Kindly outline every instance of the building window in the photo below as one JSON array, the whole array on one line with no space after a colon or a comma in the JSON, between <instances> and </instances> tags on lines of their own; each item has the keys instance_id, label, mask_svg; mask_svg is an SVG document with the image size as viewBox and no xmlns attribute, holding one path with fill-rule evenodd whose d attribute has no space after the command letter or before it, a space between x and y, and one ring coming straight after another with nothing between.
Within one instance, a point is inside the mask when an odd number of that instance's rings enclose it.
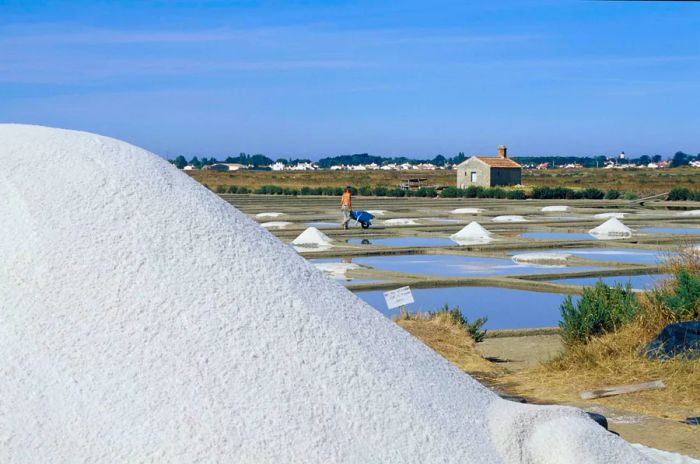
<instances>
[{"instance_id":1,"label":"building window","mask_svg":"<svg viewBox=\"0 0 700 464\"><path fill-rule=\"evenodd\" d=\"M474 183L477 182L477 172L475 171L471 171L470 176L470 182Z\"/></svg>"}]
</instances>

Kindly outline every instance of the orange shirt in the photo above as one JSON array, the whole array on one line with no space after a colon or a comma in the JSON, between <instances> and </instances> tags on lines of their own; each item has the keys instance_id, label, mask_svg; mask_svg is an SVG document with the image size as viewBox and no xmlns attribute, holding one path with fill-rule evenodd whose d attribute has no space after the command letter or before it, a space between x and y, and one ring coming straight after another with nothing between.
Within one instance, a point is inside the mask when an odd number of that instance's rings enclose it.
<instances>
[{"instance_id":1,"label":"orange shirt","mask_svg":"<svg viewBox=\"0 0 700 464\"><path fill-rule=\"evenodd\" d=\"M341 206L347 206L349 209L351 206L351 193L347 191L342 194L341 201Z\"/></svg>"}]
</instances>

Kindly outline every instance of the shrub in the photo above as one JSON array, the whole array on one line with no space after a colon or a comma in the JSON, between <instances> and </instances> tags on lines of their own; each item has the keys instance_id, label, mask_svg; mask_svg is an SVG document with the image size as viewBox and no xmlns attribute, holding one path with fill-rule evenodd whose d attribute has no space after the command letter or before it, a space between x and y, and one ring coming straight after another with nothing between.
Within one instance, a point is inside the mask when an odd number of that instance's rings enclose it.
<instances>
[{"instance_id":1,"label":"shrub","mask_svg":"<svg viewBox=\"0 0 700 464\"><path fill-rule=\"evenodd\" d=\"M468 189L464 189L464 195L462 196L469 198L475 198L479 196L483 190L483 187L475 186L470 186L466 188Z\"/></svg>"},{"instance_id":2,"label":"shrub","mask_svg":"<svg viewBox=\"0 0 700 464\"><path fill-rule=\"evenodd\" d=\"M246 187L239 187L237 193L242 194L246 194L250 193L250 189Z\"/></svg>"},{"instance_id":3,"label":"shrub","mask_svg":"<svg viewBox=\"0 0 700 464\"><path fill-rule=\"evenodd\" d=\"M442 189L441 193L441 197L446 198L456 198L461 195L460 194L460 189L459 189L455 187L446 187Z\"/></svg>"},{"instance_id":4,"label":"shrub","mask_svg":"<svg viewBox=\"0 0 700 464\"><path fill-rule=\"evenodd\" d=\"M621 194L619 190L613 189L609 189L606 193L604 198L607 200L614 200L620 198Z\"/></svg>"},{"instance_id":5,"label":"shrub","mask_svg":"<svg viewBox=\"0 0 700 464\"><path fill-rule=\"evenodd\" d=\"M218 185L216 188L216 193L221 194L226 193L226 187L222 185Z\"/></svg>"},{"instance_id":6,"label":"shrub","mask_svg":"<svg viewBox=\"0 0 700 464\"><path fill-rule=\"evenodd\" d=\"M393 188L395 189L391 189L387 190L387 196L394 197L402 197L406 196L406 191L402 189L398 188Z\"/></svg>"},{"instance_id":7,"label":"shrub","mask_svg":"<svg viewBox=\"0 0 700 464\"><path fill-rule=\"evenodd\" d=\"M636 193L632 192L626 192L624 195L624 199L627 200L636 200L638 199L638 195Z\"/></svg>"},{"instance_id":8,"label":"shrub","mask_svg":"<svg viewBox=\"0 0 700 464\"><path fill-rule=\"evenodd\" d=\"M228 193L234 194L238 192L238 187L234 185L230 185L227 190Z\"/></svg>"},{"instance_id":9,"label":"shrub","mask_svg":"<svg viewBox=\"0 0 700 464\"><path fill-rule=\"evenodd\" d=\"M361 196L371 196L372 194L372 189L366 186L362 186L364 187L360 187L358 191Z\"/></svg>"},{"instance_id":10,"label":"shrub","mask_svg":"<svg viewBox=\"0 0 700 464\"><path fill-rule=\"evenodd\" d=\"M695 319L700 318L700 275L690 272L688 268L681 267L674 275L675 279L665 288L653 291L653 298L655 298L669 311L672 320L677 321Z\"/></svg>"},{"instance_id":11,"label":"shrub","mask_svg":"<svg viewBox=\"0 0 700 464\"><path fill-rule=\"evenodd\" d=\"M630 282L624 287L618 284L611 288L600 280L592 287L584 287L583 294L580 300L575 305L570 295L560 305L561 319L559 325L562 330L562 337L567 345L587 342L591 337L616 330L633 319L638 314L640 305L636 295L632 291Z\"/></svg>"},{"instance_id":12,"label":"shrub","mask_svg":"<svg viewBox=\"0 0 700 464\"><path fill-rule=\"evenodd\" d=\"M521 200L526 199L526 195L524 191L519 189L517 190L511 190L507 192L506 198L511 199L516 199Z\"/></svg>"},{"instance_id":13,"label":"shrub","mask_svg":"<svg viewBox=\"0 0 700 464\"><path fill-rule=\"evenodd\" d=\"M383 186L378 186L373 189L373 194L376 196L387 196L387 188Z\"/></svg>"},{"instance_id":14,"label":"shrub","mask_svg":"<svg viewBox=\"0 0 700 464\"><path fill-rule=\"evenodd\" d=\"M586 199L603 199L605 195L601 190L593 187L589 188L586 188L583 192L583 197Z\"/></svg>"},{"instance_id":15,"label":"shrub","mask_svg":"<svg viewBox=\"0 0 700 464\"><path fill-rule=\"evenodd\" d=\"M669 192L668 199L670 201L681 201L692 200L695 196L689 189L685 188L674 188Z\"/></svg>"},{"instance_id":16,"label":"shrub","mask_svg":"<svg viewBox=\"0 0 700 464\"><path fill-rule=\"evenodd\" d=\"M447 303L441 308L435 312L428 313L432 316L441 313L445 313L453 320L455 324L462 326L468 331L473 340L477 343L483 341L487 330L481 330L481 327L487 322L488 318L484 317L479 318L470 323L466 317L462 313L458 305L451 309L450 309Z\"/></svg>"}]
</instances>

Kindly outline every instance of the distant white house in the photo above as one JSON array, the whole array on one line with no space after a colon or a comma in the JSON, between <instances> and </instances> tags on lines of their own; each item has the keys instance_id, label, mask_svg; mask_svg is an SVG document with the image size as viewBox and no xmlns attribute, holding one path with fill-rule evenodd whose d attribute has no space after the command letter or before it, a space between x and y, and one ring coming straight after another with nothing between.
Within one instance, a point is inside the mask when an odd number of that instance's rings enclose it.
<instances>
[{"instance_id":1,"label":"distant white house","mask_svg":"<svg viewBox=\"0 0 700 464\"><path fill-rule=\"evenodd\" d=\"M312 163L306 162L302 162L304 163L299 163L287 169L297 171L303 171L316 170L318 167Z\"/></svg>"},{"instance_id":2,"label":"distant white house","mask_svg":"<svg viewBox=\"0 0 700 464\"><path fill-rule=\"evenodd\" d=\"M187 165L182 169L186 171L196 170L199 169L192 165Z\"/></svg>"},{"instance_id":3,"label":"distant white house","mask_svg":"<svg viewBox=\"0 0 700 464\"><path fill-rule=\"evenodd\" d=\"M221 171L236 171L249 168L245 165L234 163L215 163L213 164L204 166L203 168L204 170Z\"/></svg>"},{"instance_id":4,"label":"distant white house","mask_svg":"<svg viewBox=\"0 0 700 464\"><path fill-rule=\"evenodd\" d=\"M700 167L700 160L696 161L690 161L690 166L695 167Z\"/></svg>"},{"instance_id":5,"label":"distant white house","mask_svg":"<svg viewBox=\"0 0 700 464\"><path fill-rule=\"evenodd\" d=\"M271 165L271 170L274 171L283 171L286 167L284 163L279 162L275 162L275 163Z\"/></svg>"}]
</instances>

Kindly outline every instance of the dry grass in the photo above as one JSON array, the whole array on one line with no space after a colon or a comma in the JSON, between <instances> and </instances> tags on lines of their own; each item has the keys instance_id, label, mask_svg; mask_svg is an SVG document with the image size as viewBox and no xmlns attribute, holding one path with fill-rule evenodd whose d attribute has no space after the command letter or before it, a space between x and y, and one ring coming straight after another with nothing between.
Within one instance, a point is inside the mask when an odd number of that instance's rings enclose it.
<instances>
[{"instance_id":1,"label":"dry grass","mask_svg":"<svg viewBox=\"0 0 700 464\"><path fill-rule=\"evenodd\" d=\"M322 171L296 172L248 171L244 170L235 172L187 171L192 177L214 189L219 186L227 187L231 185L242 186L252 189L265 185L274 185L291 188L300 188L305 186L322 187L343 187L347 185L374 187L378 186L397 187L402 179L409 177L427 177L429 185L452 186L456 181L456 171ZM676 168L656 171L646 170L628 170L580 169L568 170L524 171L523 182L526 187L539 186L580 188L595 187L605 191L612 188L627 192L634 192L642 195L666 192L675 187L684 187L694 190L700 190L700 168Z\"/></svg>"},{"instance_id":2,"label":"dry grass","mask_svg":"<svg viewBox=\"0 0 700 464\"><path fill-rule=\"evenodd\" d=\"M484 359L476 350L475 343L464 326L455 322L447 313L440 312L433 314L421 314L401 317L394 319L396 323L458 367L481 381L490 381L504 372L502 368Z\"/></svg>"},{"instance_id":3,"label":"dry grass","mask_svg":"<svg viewBox=\"0 0 700 464\"><path fill-rule=\"evenodd\" d=\"M674 321L673 314L651 295L642 295L640 301L642 310L639 318L619 331L595 337L588 342L568 346L562 355L538 368L505 376L502 381L510 384L509 390L545 402L581 402L577 394L581 391L621 384L632 383L661 379L666 384L666 389L641 392L595 400L601 404L636 412L681 420L692 415L697 415L700 402L700 359L690 360L679 358L665 361L649 360L641 354L646 344L654 338L665 325ZM665 272L672 273L682 268L695 273L700 272L700 254L695 248L686 248L677 256L668 258L665 267ZM673 281L660 283L660 290L669 288Z\"/></svg>"},{"instance_id":4,"label":"dry grass","mask_svg":"<svg viewBox=\"0 0 700 464\"><path fill-rule=\"evenodd\" d=\"M615 189L625 192L632 192L642 195L648 195L667 192L676 187L683 187L693 190L700 190L700 169L688 167L680 168L656 170L629 170L607 169L560 169L541 171L530 171L524 172L523 181L526 186L540 186L580 188L596 187L602 190Z\"/></svg>"}]
</instances>

